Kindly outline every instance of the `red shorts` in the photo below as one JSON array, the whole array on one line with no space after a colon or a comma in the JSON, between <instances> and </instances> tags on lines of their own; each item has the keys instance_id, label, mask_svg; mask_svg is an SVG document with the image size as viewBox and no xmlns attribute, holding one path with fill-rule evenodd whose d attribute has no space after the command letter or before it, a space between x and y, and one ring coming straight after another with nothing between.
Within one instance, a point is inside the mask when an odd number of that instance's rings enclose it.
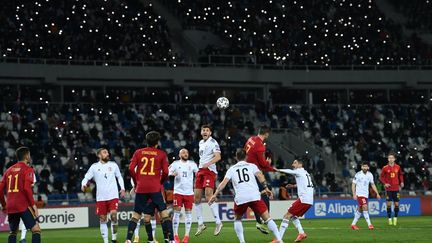
<instances>
[{"instance_id":1,"label":"red shorts","mask_svg":"<svg viewBox=\"0 0 432 243\"><path fill-rule=\"evenodd\" d=\"M215 188L215 183L217 175L217 174L207 169L199 169L197 174L196 176L195 185L195 189L203 189L207 187L209 187L213 189Z\"/></svg>"},{"instance_id":2,"label":"red shorts","mask_svg":"<svg viewBox=\"0 0 432 243\"><path fill-rule=\"evenodd\" d=\"M187 209L191 210L193 205L194 199L194 195L188 195L174 194L173 206L176 207L183 207L184 205L185 209Z\"/></svg>"},{"instance_id":3,"label":"red shorts","mask_svg":"<svg viewBox=\"0 0 432 243\"><path fill-rule=\"evenodd\" d=\"M246 213L248 207L249 207L256 213L260 215L262 215L266 210L267 212L267 207L265 203L261 200L257 200L259 201L254 201L238 205L235 202L234 205L234 209L235 215L244 215L244 213Z\"/></svg>"},{"instance_id":4,"label":"red shorts","mask_svg":"<svg viewBox=\"0 0 432 243\"><path fill-rule=\"evenodd\" d=\"M359 197L361 196L357 197L357 201L360 208L361 207L364 205L367 205L368 201L368 198L364 197Z\"/></svg>"},{"instance_id":5,"label":"red shorts","mask_svg":"<svg viewBox=\"0 0 432 243\"><path fill-rule=\"evenodd\" d=\"M115 210L116 212L118 209L118 203L119 199L117 198L115 199L114 199L106 201L97 201L96 204L96 214L99 215L106 215L111 211Z\"/></svg>"},{"instance_id":6,"label":"red shorts","mask_svg":"<svg viewBox=\"0 0 432 243\"><path fill-rule=\"evenodd\" d=\"M303 216L308 210L312 205L308 204L305 204L300 201L300 199L297 199L291 206L288 210L288 212L292 215L299 217Z\"/></svg>"}]
</instances>

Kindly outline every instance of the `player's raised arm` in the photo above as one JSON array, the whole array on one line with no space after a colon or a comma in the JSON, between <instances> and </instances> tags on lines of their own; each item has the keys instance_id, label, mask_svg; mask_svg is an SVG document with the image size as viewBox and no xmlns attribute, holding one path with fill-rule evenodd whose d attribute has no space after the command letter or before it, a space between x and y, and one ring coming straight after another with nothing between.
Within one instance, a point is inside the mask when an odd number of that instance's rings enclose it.
<instances>
[{"instance_id":1,"label":"player's raised arm","mask_svg":"<svg viewBox=\"0 0 432 243\"><path fill-rule=\"evenodd\" d=\"M276 171L283 173L294 175L297 175L298 173L297 171L290 169L277 169Z\"/></svg>"},{"instance_id":2,"label":"player's raised arm","mask_svg":"<svg viewBox=\"0 0 432 243\"><path fill-rule=\"evenodd\" d=\"M87 186L87 184L94 176L93 166L92 165L86 173L81 183L81 187L82 191L85 191L85 189Z\"/></svg>"},{"instance_id":3,"label":"player's raised arm","mask_svg":"<svg viewBox=\"0 0 432 243\"><path fill-rule=\"evenodd\" d=\"M275 172L276 170L275 168L271 166L271 159L269 158L265 158L265 151L260 151L257 153L257 157L259 165L262 170L262 171L271 172Z\"/></svg>"}]
</instances>

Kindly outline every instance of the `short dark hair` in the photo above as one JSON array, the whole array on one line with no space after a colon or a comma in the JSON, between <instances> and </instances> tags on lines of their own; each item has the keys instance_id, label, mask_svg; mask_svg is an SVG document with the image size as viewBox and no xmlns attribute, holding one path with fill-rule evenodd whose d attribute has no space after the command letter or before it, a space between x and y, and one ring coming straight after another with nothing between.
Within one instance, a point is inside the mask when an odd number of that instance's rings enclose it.
<instances>
[{"instance_id":1,"label":"short dark hair","mask_svg":"<svg viewBox=\"0 0 432 243\"><path fill-rule=\"evenodd\" d=\"M208 124L205 124L201 126L201 130L205 128L207 128L211 131L212 131L212 127Z\"/></svg>"},{"instance_id":2,"label":"short dark hair","mask_svg":"<svg viewBox=\"0 0 432 243\"><path fill-rule=\"evenodd\" d=\"M146 134L146 141L148 146L152 147L157 145L161 137L159 132L155 131L151 131Z\"/></svg>"},{"instance_id":3,"label":"short dark hair","mask_svg":"<svg viewBox=\"0 0 432 243\"><path fill-rule=\"evenodd\" d=\"M96 151L96 155L99 155L101 151L105 150L109 150L107 148L101 147L100 149L99 147Z\"/></svg>"},{"instance_id":4,"label":"short dark hair","mask_svg":"<svg viewBox=\"0 0 432 243\"><path fill-rule=\"evenodd\" d=\"M260 126L258 130L258 133L259 135L263 135L267 133L270 133L270 128L268 126L264 125L262 126Z\"/></svg>"},{"instance_id":5,"label":"short dark hair","mask_svg":"<svg viewBox=\"0 0 432 243\"><path fill-rule=\"evenodd\" d=\"M22 161L27 154L30 153L30 149L27 147L22 146L17 149L15 153L16 153L16 156L18 161Z\"/></svg>"},{"instance_id":6,"label":"short dark hair","mask_svg":"<svg viewBox=\"0 0 432 243\"><path fill-rule=\"evenodd\" d=\"M369 166L369 162L365 161L361 162L362 167L364 165L365 165Z\"/></svg>"},{"instance_id":7,"label":"short dark hair","mask_svg":"<svg viewBox=\"0 0 432 243\"><path fill-rule=\"evenodd\" d=\"M236 159L239 161L245 160L246 156L246 151L243 149L238 149L236 153Z\"/></svg>"},{"instance_id":8,"label":"short dark hair","mask_svg":"<svg viewBox=\"0 0 432 243\"><path fill-rule=\"evenodd\" d=\"M299 163L303 165L306 165L304 164L308 161L308 157L304 156L300 156L295 158L298 162Z\"/></svg>"},{"instance_id":9,"label":"short dark hair","mask_svg":"<svg viewBox=\"0 0 432 243\"><path fill-rule=\"evenodd\" d=\"M387 157L390 156L392 156L396 158L397 156L397 154L395 152L391 151L389 152Z\"/></svg>"}]
</instances>

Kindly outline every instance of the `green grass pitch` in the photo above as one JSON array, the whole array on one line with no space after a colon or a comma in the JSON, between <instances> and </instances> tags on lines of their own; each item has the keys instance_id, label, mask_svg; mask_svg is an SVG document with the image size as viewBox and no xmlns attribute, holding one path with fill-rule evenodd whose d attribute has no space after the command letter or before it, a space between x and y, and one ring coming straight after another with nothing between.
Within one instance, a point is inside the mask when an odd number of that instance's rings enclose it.
<instances>
[{"instance_id":1,"label":"green grass pitch","mask_svg":"<svg viewBox=\"0 0 432 243\"><path fill-rule=\"evenodd\" d=\"M421 216L417 217L399 217L397 226L387 226L387 218L372 218L372 222L375 226L375 230L368 230L365 222L363 218L360 219L358 225L361 229L357 231L350 230L350 224L352 219L306 219L301 221L306 233L308 237L305 242L393 242L432 242L432 216ZM51 243L63 242L72 243L98 243L102 242L98 228L82 228L80 229L56 230L44 230L42 233L42 242ZM224 242L238 242L232 223L225 223L222 231L219 236L213 236L214 224L209 224L207 229L200 237L191 236L190 243L201 242L211 243ZM245 238L246 242L270 242L273 235L264 235L254 228L256 222L243 222ZM291 242L295 239L297 232L291 223L283 238L284 242ZM123 243L125 239L126 227L119 227L118 242ZM141 228L140 233L141 238L140 242L146 242L145 228ZM0 242L7 242L7 237L9 235L5 232L0 234ZM162 234L160 225L158 224L157 239L162 243ZM184 227L182 223L179 230L181 238L184 231ZM31 234L27 234L27 242L31 242ZM196 229L196 222L192 228L191 233L194 233ZM277 221L278 226L281 221Z\"/></svg>"}]
</instances>

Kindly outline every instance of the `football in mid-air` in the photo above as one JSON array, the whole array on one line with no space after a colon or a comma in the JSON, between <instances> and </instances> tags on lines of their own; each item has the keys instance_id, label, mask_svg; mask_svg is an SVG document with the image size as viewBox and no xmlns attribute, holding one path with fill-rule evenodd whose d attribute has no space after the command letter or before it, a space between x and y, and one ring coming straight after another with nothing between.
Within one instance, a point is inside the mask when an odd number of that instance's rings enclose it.
<instances>
[{"instance_id":1,"label":"football in mid-air","mask_svg":"<svg viewBox=\"0 0 432 243\"><path fill-rule=\"evenodd\" d=\"M219 97L216 102L217 107L220 109L225 109L229 107L229 100L225 97Z\"/></svg>"}]
</instances>

